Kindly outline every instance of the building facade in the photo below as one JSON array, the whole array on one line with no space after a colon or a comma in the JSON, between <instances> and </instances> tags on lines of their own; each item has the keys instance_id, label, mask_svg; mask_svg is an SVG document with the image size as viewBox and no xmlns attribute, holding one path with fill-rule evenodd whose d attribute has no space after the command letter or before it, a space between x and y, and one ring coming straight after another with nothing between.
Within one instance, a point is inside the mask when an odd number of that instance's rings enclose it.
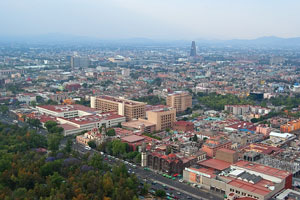
<instances>
[{"instance_id":1,"label":"building facade","mask_svg":"<svg viewBox=\"0 0 300 200\"><path fill-rule=\"evenodd\" d=\"M166 99L166 103L167 105L176 109L176 112L182 112L186 110L187 108L191 108L192 106L192 97L188 92L178 91L168 95Z\"/></svg>"},{"instance_id":2,"label":"building facade","mask_svg":"<svg viewBox=\"0 0 300 200\"><path fill-rule=\"evenodd\" d=\"M170 108L164 107L166 108L161 108L147 111L146 114L147 120L145 121L152 123L156 125L156 131L164 130L168 128L172 128L176 120L176 111L174 108L168 107Z\"/></svg>"},{"instance_id":3,"label":"building facade","mask_svg":"<svg viewBox=\"0 0 300 200\"><path fill-rule=\"evenodd\" d=\"M143 118L145 118L146 115L145 110L145 103L141 102L134 101L121 98L117 98L115 97L102 95L102 96L95 97L91 97L91 108L94 108L102 111L103 112L109 112L114 111L118 112L118 114L126 117L126 121L130 121L134 119Z\"/></svg>"}]
</instances>

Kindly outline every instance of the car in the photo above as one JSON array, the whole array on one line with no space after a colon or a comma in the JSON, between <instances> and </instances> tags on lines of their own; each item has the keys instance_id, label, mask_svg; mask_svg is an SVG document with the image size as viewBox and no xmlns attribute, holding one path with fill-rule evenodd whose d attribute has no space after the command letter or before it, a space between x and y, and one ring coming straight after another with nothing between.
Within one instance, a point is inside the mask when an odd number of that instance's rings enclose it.
<instances>
[{"instance_id":1,"label":"car","mask_svg":"<svg viewBox=\"0 0 300 200\"><path fill-rule=\"evenodd\" d=\"M183 180L184 179L179 179L179 183L180 181L182 184Z\"/></svg>"},{"instance_id":2,"label":"car","mask_svg":"<svg viewBox=\"0 0 300 200\"><path fill-rule=\"evenodd\" d=\"M101 155L104 155L104 152L100 152Z\"/></svg>"},{"instance_id":3,"label":"car","mask_svg":"<svg viewBox=\"0 0 300 200\"><path fill-rule=\"evenodd\" d=\"M91 147L87 146L85 146L86 151L87 150L91 150Z\"/></svg>"},{"instance_id":4,"label":"car","mask_svg":"<svg viewBox=\"0 0 300 200\"><path fill-rule=\"evenodd\" d=\"M179 192L176 193L179 195L181 195L181 193Z\"/></svg>"},{"instance_id":5,"label":"car","mask_svg":"<svg viewBox=\"0 0 300 200\"><path fill-rule=\"evenodd\" d=\"M192 197L188 196L187 195L187 199L192 199Z\"/></svg>"},{"instance_id":6,"label":"car","mask_svg":"<svg viewBox=\"0 0 300 200\"><path fill-rule=\"evenodd\" d=\"M105 156L104 160L108 160L107 156L106 158Z\"/></svg>"}]
</instances>

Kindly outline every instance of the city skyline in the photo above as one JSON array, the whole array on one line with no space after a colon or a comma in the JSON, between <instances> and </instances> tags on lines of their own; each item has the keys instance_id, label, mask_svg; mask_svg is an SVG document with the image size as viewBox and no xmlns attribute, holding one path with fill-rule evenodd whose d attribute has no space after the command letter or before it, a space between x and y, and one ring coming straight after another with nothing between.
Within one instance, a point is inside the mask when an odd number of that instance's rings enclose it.
<instances>
[{"instance_id":1,"label":"city skyline","mask_svg":"<svg viewBox=\"0 0 300 200\"><path fill-rule=\"evenodd\" d=\"M187 2L177 0L173 1L167 0L162 2L157 0L149 1L125 0L100 1L91 0L87 1L77 0L50 1L48 0L40 2L33 0L28 0L20 2L16 0L0 2L0 22L3 28L0 32L0 36L12 36L41 35L51 33L57 33L93 37L104 39L120 39L141 37L155 39L175 39L196 40L200 38L207 39L220 39L224 40L233 39L252 39L265 36L274 36L286 38L296 37L300 37L300 17L296 10L300 5L300 3L294 0L289 0L284 2L278 1L242 1L231 0L220 2L216 0L210 1L196 1L192 0Z\"/></svg>"}]
</instances>

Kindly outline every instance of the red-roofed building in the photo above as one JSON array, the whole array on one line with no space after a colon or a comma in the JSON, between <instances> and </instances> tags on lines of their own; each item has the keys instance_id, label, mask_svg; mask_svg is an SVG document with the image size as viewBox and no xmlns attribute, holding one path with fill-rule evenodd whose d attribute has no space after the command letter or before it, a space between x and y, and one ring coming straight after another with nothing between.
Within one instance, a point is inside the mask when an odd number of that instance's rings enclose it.
<instances>
[{"instance_id":1,"label":"red-roofed building","mask_svg":"<svg viewBox=\"0 0 300 200\"><path fill-rule=\"evenodd\" d=\"M242 151L247 152L251 151L263 154L268 155L272 154L281 150L282 149L278 147L274 147L266 144L255 143L251 143L253 144L250 144L242 149Z\"/></svg>"},{"instance_id":2,"label":"red-roofed building","mask_svg":"<svg viewBox=\"0 0 300 200\"><path fill-rule=\"evenodd\" d=\"M217 150L224 148L227 149L231 149L231 145L232 145L231 141L219 136L217 137L211 138L206 140L202 147L202 151L206 152L208 157L212 157L211 158L215 157Z\"/></svg>"},{"instance_id":3,"label":"red-roofed building","mask_svg":"<svg viewBox=\"0 0 300 200\"><path fill-rule=\"evenodd\" d=\"M36 106L37 110L42 114L51 115L56 117L71 118L76 117L80 117L93 114L101 113L101 111L85 106L77 104L73 104L75 105L42 105Z\"/></svg>"},{"instance_id":4,"label":"red-roofed building","mask_svg":"<svg viewBox=\"0 0 300 200\"><path fill-rule=\"evenodd\" d=\"M229 168L231 165L231 163L224 161L216 159L209 159L204 161L198 162L198 164L199 166L210 169L215 170L222 171Z\"/></svg>"},{"instance_id":5,"label":"red-roofed building","mask_svg":"<svg viewBox=\"0 0 300 200\"><path fill-rule=\"evenodd\" d=\"M124 122L125 121L125 117L112 113L104 113L102 114L90 115L82 117L76 117L68 119L64 118L57 117L57 122L58 120L60 124L67 124L75 127L78 129L65 129L64 132L64 136L79 133L83 131L89 131L93 129L94 128L101 128L99 127L104 126L107 128L116 126L120 123Z\"/></svg>"},{"instance_id":6,"label":"red-roofed building","mask_svg":"<svg viewBox=\"0 0 300 200\"><path fill-rule=\"evenodd\" d=\"M190 130L190 132L194 131L194 123L185 121L176 121L178 122L174 122L173 130L178 131L189 132Z\"/></svg>"},{"instance_id":7,"label":"red-roofed building","mask_svg":"<svg viewBox=\"0 0 300 200\"><path fill-rule=\"evenodd\" d=\"M284 180L285 183L284 186L287 189L292 187L292 175L290 172L274 168L256 163L254 163L246 161L239 161L231 166L234 169L243 169L247 171L254 172L257 174L260 174L262 177L271 176L277 179L278 180Z\"/></svg>"},{"instance_id":8,"label":"red-roofed building","mask_svg":"<svg viewBox=\"0 0 300 200\"><path fill-rule=\"evenodd\" d=\"M196 163L197 161L197 157L193 156L187 158L185 157L180 157L173 153L167 155L157 152L152 152L147 155L147 166L155 170L161 171L168 174L181 174L184 168L192 165Z\"/></svg>"},{"instance_id":9,"label":"red-roofed building","mask_svg":"<svg viewBox=\"0 0 300 200\"><path fill-rule=\"evenodd\" d=\"M129 135L131 136L126 136L122 138L121 139L122 142L127 143L128 143L128 144L134 151L138 150L136 149L139 145L140 147L145 140L145 137L136 135Z\"/></svg>"}]
</instances>

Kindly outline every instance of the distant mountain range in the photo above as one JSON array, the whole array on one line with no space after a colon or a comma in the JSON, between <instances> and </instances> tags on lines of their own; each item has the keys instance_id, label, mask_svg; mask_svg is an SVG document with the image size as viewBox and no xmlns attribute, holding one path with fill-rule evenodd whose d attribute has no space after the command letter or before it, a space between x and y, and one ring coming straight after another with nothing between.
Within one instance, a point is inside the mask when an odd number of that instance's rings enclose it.
<instances>
[{"instance_id":1,"label":"distant mountain range","mask_svg":"<svg viewBox=\"0 0 300 200\"><path fill-rule=\"evenodd\" d=\"M79 36L55 33L41 35L19 36L0 36L0 43L11 43L15 42L22 43L47 44L90 44L104 44L143 45L185 45L183 46L189 45L192 41L184 40L160 40L145 38L139 38L117 39L101 39L93 37ZM220 40L195 39L198 46L204 45L233 46L241 46L272 47L300 47L300 37L290 38L283 38L272 36L267 37L262 37L255 39L246 40L246 39Z\"/></svg>"},{"instance_id":2,"label":"distant mountain range","mask_svg":"<svg viewBox=\"0 0 300 200\"><path fill-rule=\"evenodd\" d=\"M218 44L238 46L242 45L251 46L276 46L281 47L279 46L286 47L290 46L293 47L300 47L300 37L290 38L282 38L273 36L270 36L266 37L261 37L254 39L247 40L245 39L222 40L198 40L198 43L209 44Z\"/></svg>"}]
</instances>

